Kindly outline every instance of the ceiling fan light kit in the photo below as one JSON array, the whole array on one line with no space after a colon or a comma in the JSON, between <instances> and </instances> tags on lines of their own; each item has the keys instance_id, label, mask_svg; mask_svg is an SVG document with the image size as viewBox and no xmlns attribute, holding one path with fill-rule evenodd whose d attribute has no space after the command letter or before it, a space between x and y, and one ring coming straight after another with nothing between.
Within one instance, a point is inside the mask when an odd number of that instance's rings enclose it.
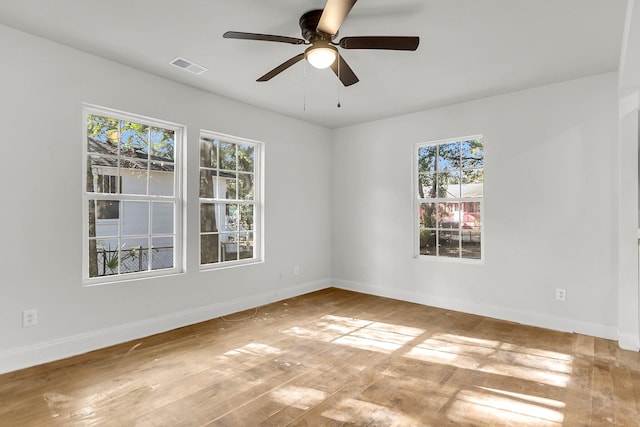
<instances>
[{"instance_id":1,"label":"ceiling fan light kit","mask_svg":"<svg viewBox=\"0 0 640 427\"><path fill-rule=\"evenodd\" d=\"M306 49L305 54L305 58L309 64L318 69L324 69L330 67L335 61L338 55L338 52L336 48L332 46L327 44L326 46L319 45L315 45L310 47Z\"/></svg>"},{"instance_id":2,"label":"ceiling fan light kit","mask_svg":"<svg viewBox=\"0 0 640 427\"><path fill-rule=\"evenodd\" d=\"M367 49L415 51L419 43L419 37L413 36L367 36L345 37L335 44L333 40L337 37L339 29L357 0L327 0L324 9L309 11L302 15L299 21L303 39L293 37L253 33L229 31L223 34L224 38L278 42L282 43L311 45L305 51L291 58L257 79L260 82L268 81L303 59L317 69L331 68L344 86L349 86L358 82L358 78L339 52L336 46L346 49Z\"/></svg>"}]
</instances>

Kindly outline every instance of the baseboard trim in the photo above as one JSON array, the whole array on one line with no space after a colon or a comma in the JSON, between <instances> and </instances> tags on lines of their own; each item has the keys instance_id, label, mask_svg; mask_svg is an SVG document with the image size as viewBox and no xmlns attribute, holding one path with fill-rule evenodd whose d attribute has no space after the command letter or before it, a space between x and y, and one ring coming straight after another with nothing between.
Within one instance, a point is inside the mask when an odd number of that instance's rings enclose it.
<instances>
[{"instance_id":1,"label":"baseboard trim","mask_svg":"<svg viewBox=\"0 0 640 427\"><path fill-rule=\"evenodd\" d=\"M278 289L228 301L195 308L148 319L75 335L14 349L8 351L0 352L0 374L14 371L58 360L114 345L160 333L252 308L311 292L324 289L331 286L331 281L327 279L307 283L282 289Z\"/></svg>"},{"instance_id":2,"label":"baseboard trim","mask_svg":"<svg viewBox=\"0 0 640 427\"><path fill-rule=\"evenodd\" d=\"M620 332L618 334L618 340L619 346L623 349L627 350L636 351L636 352L640 351L640 338L637 336Z\"/></svg>"},{"instance_id":3,"label":"baseboard trim","mask_svg":"<svg viewBox=\"0 0 640 427\"><path fill-rule=\"evenodd\" d=\"M473 314L559 331L577 333L613 340L619 340L619 335L616 327L550 316L544 313L523 312L502 307L444 298L425 294L404 291L390 288L373 286L353 281L334 279L332 284L338 288L415 303Z\"/></svg>"}]
</instances>

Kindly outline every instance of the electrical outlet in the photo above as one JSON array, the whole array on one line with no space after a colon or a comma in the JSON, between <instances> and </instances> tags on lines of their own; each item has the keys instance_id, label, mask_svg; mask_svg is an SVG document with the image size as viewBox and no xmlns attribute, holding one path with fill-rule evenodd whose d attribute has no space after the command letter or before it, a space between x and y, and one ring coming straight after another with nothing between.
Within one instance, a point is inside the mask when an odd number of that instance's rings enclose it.
<instances>
[{"instance_id":1,"label":"electrical outlet","mask_svg":"<svg viewBox=\"0 0 640 427\"><path fill-rule=\"evenodd\" d=\"M37 324L37 309L29 309L23 311L23 328L36 326Z\"/></svg>"},{"instance_id":2,"label":"electrical outlet","mask_svg":"<svg viewBox=\"0 0 640 427\"><path fill-rule=\"evenodd\" d=\"M556 300L561 301L565 301L566 299L566 290L561 288L556 288Z\"/></svg>"},{"instance_id":3,"label":"electrical outlet","mask_svg":"<svg viewBox=\"0 0 640 427\"><path fill-rule=\"evenodd\" d=\"M300 273L300 269L299 265L295 265L293 270L293 274L295 275L299 275Z\"/></svg>"}]
</instances>

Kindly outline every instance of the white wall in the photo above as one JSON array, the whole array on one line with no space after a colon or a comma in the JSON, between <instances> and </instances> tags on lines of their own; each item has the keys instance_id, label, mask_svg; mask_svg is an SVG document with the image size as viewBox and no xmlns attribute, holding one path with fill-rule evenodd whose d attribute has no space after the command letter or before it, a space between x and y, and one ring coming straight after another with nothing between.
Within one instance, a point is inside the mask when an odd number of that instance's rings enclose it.
<instances>
[{"instance_id":1,"label":"white wall","mask_svg":"<svg viewBox=\"0 0 640 427\"><path fill-rule=\"evenodd\" d=\"M629 0L623 37L619 69L619 150L618 185L619 190L618 211L618 256L619 308L618 312L619 342L621 347L638 351L640 347L640 307L638 245L640 236L638 182L640 178L638 167L639 162L638 158L640 94L640 4L634 0Z\"/></svg>"},{"instance_id":2,"label":"white wall","mask_svg":"<svg viewBox=\"0 0 640 427\"><path fill-rule=\"evenodd\" d=\"M0 51L4 64L0 69L0 115L2 122L2 166L0 172L2 185L0 311L0 372L6 371L209 318L327 286L330 278L330 181L317 178L329 176L330 131L176 83L0 26ZM93 287L81 286L82 109L85 102L187 125L186 274ZM199 273L198 262L198 135L200 128L265 142L266 167L265 222L266 260L263 264ZM40 323L34 328L21 328L22 310L37 307ZM293 275L294 265L300 265L300 275Z\"/></svg>"},{"instance_id":3,"label":"white wall","mask_svg":"<svg viewBox=\"0 0 640 427\"><path fill-rule=\"evenodd\" d=\"M333 271L335 282L345 288L564 330L576 331L609 338L617 338L617 152L617 74L600 75L336 130L333 147ZM485 141L485 263L481 265L441 262L426 257L412 258L412 146L416 143L483 133ZM567 289L567 302L555 301L556 287Z\"/></svg>"}]
</instances>

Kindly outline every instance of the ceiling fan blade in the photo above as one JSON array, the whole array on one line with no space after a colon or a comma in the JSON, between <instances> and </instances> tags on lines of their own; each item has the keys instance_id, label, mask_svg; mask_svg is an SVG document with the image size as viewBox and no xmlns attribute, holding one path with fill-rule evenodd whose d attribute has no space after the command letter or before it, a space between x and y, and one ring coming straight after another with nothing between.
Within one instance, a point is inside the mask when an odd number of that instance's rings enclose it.
<instances>
[{"instance_id":1,"label":"ceiling fan blade","mask_svg":"<svg viewBox=\"0 0 640 427\"><path fill-rule=\"evenodd\" d=\"M357 0L327 0L324 9L317 26L317 30L323 33L331 35L337 34L339 29L353 6Z\"/></svg>"},{"instance_id":2,"label":"ceiling fan blade","mask_svg":"<svg viewBox=\"0 0 640 427\"><path fill-rule=\"evenodd\" d=\"M264 75L257 79L258 82L262 82L267 81L284 71L304 58L304 52L291 58L278 66Z\"/></svg>"},{"instance_id":3,"label":"ceiling fan blade","mask_svg":"<svg viewBox=\"0 0 640 427\"><path fill-rule=\"evenodd\" d=\"M373 49L396 50L403 50L414 51L417 49L419 42L419 37L409 36L357 36L355 37L345 37L340 40L339 45L345 49Z\"/></svg>"},{"instance_id":4,"label":"ceiling fan blade","mask_svg":"<svg viewBox=\"0 0 640 427\"><path fill-rule=\"evenodd\" d=\"M229 31L228 31L223 34L223 38L238 39L253 40L266 41L279 42L293 44L302 44L306 43L305 40L298 38L284 36L263 34Z\"/></svg>"},{"instance_id":5,"label":"ceiling fan blade","mask_svg":"<svg viewBox=\"0 0 640 427\"><path fill-rule=\"evenodd\" d=\"M334 61L334 63L330 66L336 75L340 79L344 86L349 86L355 84L360 80L358 78L350 67L346 62L340 54L338 57L338 61Z\"/></svg>"}]
</instances>

